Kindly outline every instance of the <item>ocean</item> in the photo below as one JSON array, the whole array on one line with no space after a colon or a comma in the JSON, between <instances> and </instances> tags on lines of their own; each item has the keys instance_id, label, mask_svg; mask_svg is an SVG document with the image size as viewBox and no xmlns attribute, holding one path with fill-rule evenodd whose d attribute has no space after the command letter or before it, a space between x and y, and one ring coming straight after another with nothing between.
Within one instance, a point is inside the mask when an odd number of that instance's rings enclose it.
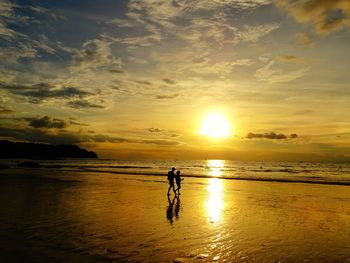
<instances>
[{"instance_id":1,"label":"ocean","mask_svg":"<svg viewBox=\"0 0 350 263\"><path fill-rule=\"evenodd\" d=\"M149 176L162 176L166 179L167 171L174 167L181 172L182 177L218 178L225 179L253 180L260 181L292 182L328 184L350 185L350 163L322 163L300 162L264 162L221 160L124 160L102 159L64 159L60 160L33 160L40 163L40 170L50 169L54 169L58 171L72 172L72 176L81 174L83 172L103 174L103 173L136 175ZM26 160L2 159L0 164L6 165L12 168L16 168L18 164Z\"/></svg>"}]
</instances>

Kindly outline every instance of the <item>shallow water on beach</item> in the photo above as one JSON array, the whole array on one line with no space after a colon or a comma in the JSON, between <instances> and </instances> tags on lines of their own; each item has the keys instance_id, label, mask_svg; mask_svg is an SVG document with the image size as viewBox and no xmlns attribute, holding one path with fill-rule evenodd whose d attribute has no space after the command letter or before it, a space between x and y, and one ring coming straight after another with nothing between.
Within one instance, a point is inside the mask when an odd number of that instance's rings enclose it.
<instances>
[{"instance_id":1,"label":"shallow water on beach","mask_svg":"<svg viewBox=\"0 0 350 263\"><path fill-rule=\"evenodd\" d=\"M27 169L0 173L0 210L1 256L8 261L48 262L187 262L350 262L350 192L348 186L230 180L222 180L215 178L185 178L181 195L178 199L172 194L168 200L166 194L167 182L158 176L133 176L120 174L59 171L52 170L50 174L44 173L45 169Z\"/></svg>"},{"instance_id":2,"label":"shallow water on beach","mask_svg":"<svg viewBox=\"0 0 350 263\"><path fill-rule=\"evenodd\" d=\"M42 169L57 170L75 172L113 173L118 174L143 175L143 176L152 175L165 176L171 167L175 167L181 171L183 177L196 177L251 180L270 181L304 182L309 183L340 184L350 185L350 163L320 163L298 162L248 162L224 160L189 160L185 161L173 160L141 160L143 161L127 160L95 159L84 159L66 160L38 160L33 162L39 162ZM17 164L25 160L10 160L0 160L0 164L6 165L16 169Z\"/></svg>"}]
</instances>

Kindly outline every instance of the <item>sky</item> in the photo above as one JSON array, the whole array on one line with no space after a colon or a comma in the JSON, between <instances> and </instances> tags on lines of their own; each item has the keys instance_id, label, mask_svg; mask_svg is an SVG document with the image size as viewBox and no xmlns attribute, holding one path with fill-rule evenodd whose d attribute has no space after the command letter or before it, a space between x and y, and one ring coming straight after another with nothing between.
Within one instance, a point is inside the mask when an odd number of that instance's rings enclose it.
<instances>
[{"instance_id":1,"label":"sky","mask_svg":"<svg viewBox=\"0 0 350 263\"><path fill-rule=\"evenodd\" d=\"M0 138L9 140L61 144L76 144L96 152L100 158L144 159L224 159L270 161L350 161L350 78L349 69L350 47L350 1L346 0L108 0L15 1L0 0ZM231 128L229 136L215 138L199 133L204 118L215 111L229 122Z\"/></svg>"}]
</instances>

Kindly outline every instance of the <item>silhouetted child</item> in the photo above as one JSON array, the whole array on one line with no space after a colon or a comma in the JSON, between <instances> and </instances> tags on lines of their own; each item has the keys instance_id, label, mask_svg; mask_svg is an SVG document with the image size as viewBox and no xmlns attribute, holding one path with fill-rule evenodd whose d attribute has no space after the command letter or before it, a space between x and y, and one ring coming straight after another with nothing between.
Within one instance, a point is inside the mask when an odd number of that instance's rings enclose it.
<instances>
[{"instance_id":1,"label":"silhouetted child","mask_svg":"<svg viewBox=\"0 0 350 263\"><path fill-rule=\"evenodd\" d=\"M174 192L175 196L176 194L176 192L174 186L174 182L175 172L174 174L175 168L173 167L171 171L168 172L168 178L169 186L167 194L169 197L170 193L170 189L172 188Z\"/></svg>"},{"instance_id":2,"label":"silhouetted child","mask_svg":"<svg viewBox=\"0 0 350 263\"><path fill-rule=\"evenodd\" d=\"M178 191L178 195L180 195L181 183L181 181L184 179L180 177L180 173L179 169L176 173L175 177L177 188L176 190Z\"/></svg>"}]
</instances>

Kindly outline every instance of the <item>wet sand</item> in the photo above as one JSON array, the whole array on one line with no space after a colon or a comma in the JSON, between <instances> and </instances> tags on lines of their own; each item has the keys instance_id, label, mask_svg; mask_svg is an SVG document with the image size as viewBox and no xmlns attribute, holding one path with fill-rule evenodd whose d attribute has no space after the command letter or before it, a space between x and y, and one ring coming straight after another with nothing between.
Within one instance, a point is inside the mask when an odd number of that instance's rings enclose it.
<instances>
[{"instance_id":1,"label":"wet sand","mask_svg":"<svg viewBox=\"0 0 350 263\"><path fill-rule=\"evenodd\" d=\"M174 198L173 193L168 200L166 195L167 187L166 177L140 176L108 174L55 172L48 174L48 170L23 169L23 170L4 170L0 172L0 256L1 262L21 261L32 262L171 262L279 262L350 262L350 186L306 184L297 183L264 182L195 178L185 178L180 198Z\"/></svg>"}]
</instances>

